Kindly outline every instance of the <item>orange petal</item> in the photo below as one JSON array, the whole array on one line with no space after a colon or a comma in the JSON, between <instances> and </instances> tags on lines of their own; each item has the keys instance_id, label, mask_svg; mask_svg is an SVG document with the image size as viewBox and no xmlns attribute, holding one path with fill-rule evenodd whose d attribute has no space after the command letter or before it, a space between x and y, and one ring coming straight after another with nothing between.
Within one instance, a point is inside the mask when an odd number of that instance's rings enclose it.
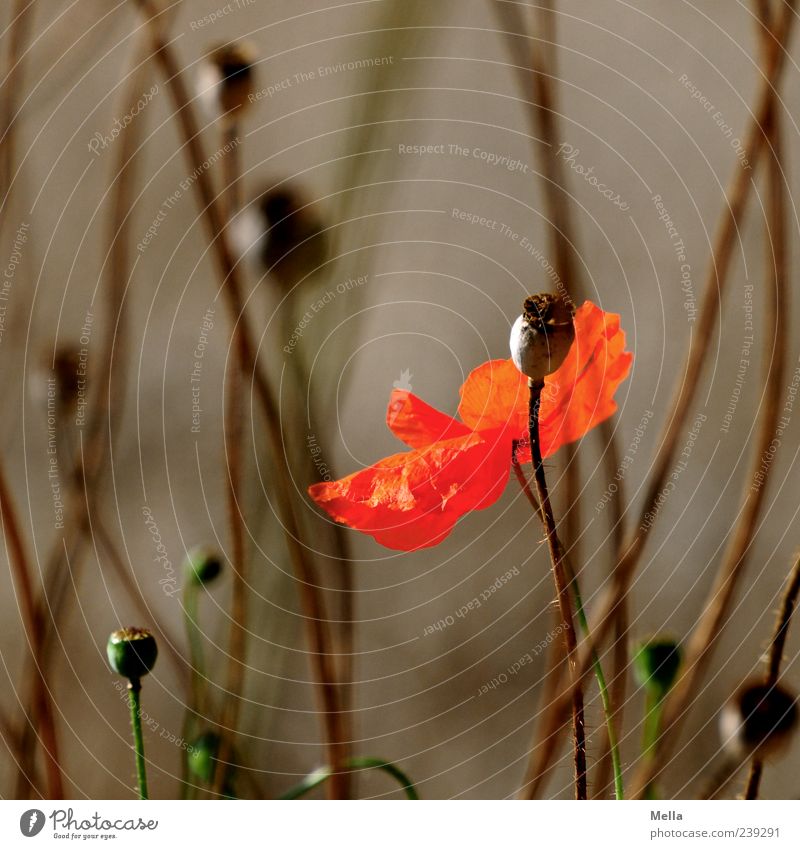
<instances>
[{"instance_id":1,"label":"orange petal","mask_svg":"<svg viewBox=\"0 0 800 849\"><path fill-rule=\"evenodd\" d=\"M620 329L620 315L604 312L598 307L587 300L574 315L575 340L566 358L558 370L545 378L540 411L540 436L543 457L551 456L563 445L580 439L591 429L614 413L617 407L613 397L619 385L628 376L634 355L624 351L625 333Z\"/></svg>"},{"instance_id":2,"label":"orange petal","mask_svg":"<svg viewBox=\"0 0 800 849\"><path fill-rule=\"evenodd\" d=\"M527 379L516 367L512 360L491 360L472 371L461 388L461 400L458 411L461 418L472 429L477 430L506 428L515 439L527 432L529 393Z\"/></svg>"},{"instance_id":3,"label":"orange petal","mask_svg":"<svg viewBox=\"0 0 800 849\"><path fill-rule=\"evenodd\" d=\"M387 424L394 434L410 448L425 448L436 442L470 434L470 429L456 420L430 406L416 396L404 390L393 390L387 411Z\"/></svg>"},{"instance_id":4,"label":"orange petal","mask_svg":"<svg viewBox=\"0 0 800 849\"><path fill-rule=\"evenodd\" d=\"M482 434L474 433L436 443L426 448L390 456L370 467L338 481L320 483L309 487L309 494L335 521L373 536L381 544L392 549L408 551L436 545L449 534L459 518L467 512L488 507L498 499L509 477L511 442L501 431Z\"/></svg>"}]
</instances>

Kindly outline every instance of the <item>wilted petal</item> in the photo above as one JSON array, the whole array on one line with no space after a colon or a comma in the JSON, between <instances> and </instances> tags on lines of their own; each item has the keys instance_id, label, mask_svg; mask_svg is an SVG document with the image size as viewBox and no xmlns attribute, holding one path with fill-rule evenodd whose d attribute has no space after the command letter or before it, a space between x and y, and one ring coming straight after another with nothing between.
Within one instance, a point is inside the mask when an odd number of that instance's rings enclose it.
<instances>
[{"instance_id":1,"label":"wilted petal","mask_svg":"<svg viewBox=\"0 0 800 849\"><path fill-rule=\"evenodd\" d=\"M370 467L338 481L317 484L309 488L310 495L335 521L373 536L381 544L392 549L410 551L438 544L449 534L459 518L467 512L488 507L499 498L508 480L511 442L503 432L495 431L483 434L471 433L462 437L441 441L426 448L391 456Z\"/></svg>"},{"instance_id":2,"label":"wilted petal","mask_svg":"<svg viewBox=\"0 0 800 849\"><path fill-rule=\"evenodd\" d=\"M563 364L556 372L546 377L542 396L539 421L542 457L551 456L563 445L580 439L595 426L612 415L618 409L613 397L621 382L628 376L634 355L624 351L625 333L620 329L620 315L604 312L598 307L587 300L574 315L575 340Z\"/></svg>"},{"instance_id":3,"label":"wilted petal","mask_svg":"<svg viewBox=\"0 0 800 849\"><path fill-rule=\"evenodd\" d=\"M461 388L461 400L458 411L465 424L476 431L506 428L516 439L527 431L529 392L527 378L517 369L512 360L503 360L493 360L483 364L470 373Z\"/></svg>"},{"instance_id":4,"label":"wilted petal","mask_svg":"<svg viewBox=\"0 0 800 849\"><path fill-rule=\"evenodd\" d=\"M393 390L387 411L387 424L394 434L410 448L424 448L440 441L468 435L471 430L455 419L435 409L416 396L405 390Z\"/></svg>"}]
</instances>

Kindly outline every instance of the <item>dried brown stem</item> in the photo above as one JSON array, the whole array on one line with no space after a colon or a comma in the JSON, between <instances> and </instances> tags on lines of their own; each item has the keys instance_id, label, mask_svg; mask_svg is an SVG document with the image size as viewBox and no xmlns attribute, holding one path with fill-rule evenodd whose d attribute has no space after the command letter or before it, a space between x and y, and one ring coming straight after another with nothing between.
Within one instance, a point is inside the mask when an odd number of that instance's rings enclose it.
<instances>
[{"instance_id":1,"label":"dried brown stem","mask_svg":"<svg viewBox=\"0 0 800 849\"><path fill-rule=\"evenodd\" d=\"M251 381L265 419L277 475L275 494L284 527L284 535L299 587L311 653L311 661L319 697L328 758L334 772L327 786L332 799L343 796L341 716L335 672L321 594L307 550L301 540L300 529L292 499L293 485L285 460L279 414L271 386L257 359L257 350L250 325L244 310L244 296L239 267L235 261L225 230L225 224L208 170L203 167L205 159L199 137L199 129L183 77L173 51L163 37L157 24L158 14L149 0L135 0L146 20L154 58L164 74L184 141L184 149L197 177L193 185L199 194L201 210L218 265L224 292L232 319L239 327L247 382Z\"/></svg>"},{"instance_id":2,"label":"dried brown stem","mask_svg":"<svg viewBox=\"0 0 800 849\"><path fill-rule=\"evenodd\" d=\"M246 353L238 320L232 338L233 357L226 374L225 435L225 458L227 473L226 493L232 548L231 563L234 575L231 605L228 659L227 691L222 714L220 751L213 782L213 791L220 796L226 781L227 768L233 752L233 739L237 729L246 668L247 610L246 545L246 532L242 501L243 466L242 457L242 444L244 436L244 415L243 378L247 368ZM225 116L223 139L230 151L224 158L224 195L230 199L226 217L230 221L238 206L238 187L240 176L238 149L238 122L231 116Z\"/></svg>"},{"instance_id":3,"label":"dried brown stem","mask_svg":"<svg viewBox=\"0 0 800 849\"><path fill-rule=\"evenodd\" d=\"M63 612L68 588L89 540L91 522L100 494L100 482L112 437L111 412L121 414L124 391L122 383L112 385L113 358L123 359L127 342L127 324L124 307L127 284L126 271L131 267L127 237L136 163L136 153L141 137L139 121L133 121L122 135L115 171L116 175L110 220L106 320L99 360L99 371L92 377L97 399L90 409L80 458L66 483L79 514L65 528L64 534L55 541L44 570L44 587L38 604L44 631L41 659L46 670L51 662L54 635ZM123 94L126 113L132 112L140 96L148 68L140 65L138 72L132 74ZM27 762L24 758L18 771L17 788L19 793L24 785ZM30 752L32 744L31 734L26 732L23 738L23 753Z\"/></svg>"},{"instance_id":4,"label":"dried brown stem","mask_svg":"<svg viewBox=\"0 0 800 849\"><path fill-rule=\"evenodd\" d=\"M620 603L626 596L651 526L645 523L647 514L653 512L673 462L673 457L700 382L697 378L701 371L712 336L721 298L726 287L735 239L743 217L751 185L749 173L737 162L728 202L715 243L696 333L672 401L667 408L674 411L661 439L637 526L629 535L621 553L610 587L601 594L590 628L591 635L578 652L577 677L582 683L591 670L594 653L606 638L613 624ZM762 70L764 75L757 98L757 104L744 142L750 164L755 167L765 147L765 131L773 90L777 85L785 60L785 47L794 24L796 0L788 0L782 7L775 26L768 60ZM543 724L541 744L533 750L538 753L536 774L541 774L555 753L557 740L553 741L553 730L558 728L558 716L569 696L568 692L551 710L549 718ZM682 375L693 375L691 380L684 380Z\"/></svg>"},{"instance_id":5,"label":"dried brown stem","mask_svg":"<svg viewBox=\"0 0 800 849\"><path fill-rule=\"evenodd\" d=\"M711 658L712 651L728 618L735 591L744 571L761 514L772 464L764 459L770 451L780 417L787 343L785 316L789 314L785 206L777 102L777 90L773 88L767 103L762 129L771 146L772 157L769 164L767 216L768 224L768 261L764 334L765 347L772 343L772 354L765 366L765 397L750 479L746 485L741 518L707 599L703 614L688 644L683 674L665 701L661 736L655 745L655 757L643 765L634 779L634 793L640 793L659 774L675 746L689 706L698 688L698 683Z\"/></svg>"},{"instance_id":6,"label":"dried brown stem","mask_svg":"<svg viewBox=\"0 0 800 849\"><path fill-rule=\"evenodd\" d=\"M36 605L32 574L15 509L6 478L4 464L0 461L0 517L8 558L21 598L21 614L33 662L33 711L28 726L40 733L44 756L49 799L64 799L64 787L60 764L52 694L45 678L41 660L42 644L42 622Z\"/></svg>"},{"instance_id":7,"label":"dried brown stem","mask_svg":"<svg viewBox=\"0 0 800 849\"><path fill-rule=\"evenodd\" d=\"M769 162L768 186L770 215L767 224L767 238L776 229L783 234L783 207L785 203L781 157L781 125L777 98L773 96L769 139L773 154ZM786 637L800 587L800 559L796 563L784 597L770 647L768 666L765 681L769 688L777 683ZM770 29L772 17L769 0L754 0L758 19L757 25L763 54L768 54L771 36ZM764 762L761 754L757 749L753 754L743 797L751 801L758 797ZM777 276L777 256L773 257L768 250L767 259L767 279ZM785 246L781 246L781 253L785 253ZM781 220L774 220L777 215Z\"/></svg>"}]
</instances>

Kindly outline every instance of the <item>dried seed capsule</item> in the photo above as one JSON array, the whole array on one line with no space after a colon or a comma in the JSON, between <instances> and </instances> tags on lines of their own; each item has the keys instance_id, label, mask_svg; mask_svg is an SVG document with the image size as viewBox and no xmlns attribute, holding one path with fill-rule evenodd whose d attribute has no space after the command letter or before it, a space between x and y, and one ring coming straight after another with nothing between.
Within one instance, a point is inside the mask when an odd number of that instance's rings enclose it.
<instances>
[{"instance_id":1,"label":"dried seed capsule","mask_svg":"<svg viewBox=\"0 0 800 849\"><path fill-rule=\"evenodd\" d=\"M720 716L720 733L724 744L737 758L746 756L756 749L762 754L769 754L779 748L796 729L798 721L797 697L780 685L770 686L764 683L751 683L742 687L726 704Z\"/></svg>"},{"instance_id":2,"label":"dried seed capsule","mask_svg":"<svg viewBox=\"0 0 800 849\"><path fill-rule=\"evenodd\" d=\"M188 580L200 585L209 583L216 579L222 570L222 561L218 554L213 550L207 547L202 546L193 549L189 552L184 562L184 571Z\"/></svg>"},{"instance_id":3,"label":"dried seed capsule","mask_svg":"<svg viewBox=\"0 0 800 849\"><path fill-rule=\"evenodd\" d=\"M284 289L289 290L322 267L328 258L328 247L323 221L314 206L309 206L301 191L295 185L287 185L268 190L246 207L235 219L233 229L233 243L239 257L245 257L252 273L260 275L268 270Z\"/></svg>"},{"instance_id":4,"label":"dried seed capsule","mask_svg":"<svg viewBox=\"0 0 800 849\"><path fill-rule=\"evenodd\" d=\"M253 92L255 53L251 46L246 43L231 43L216 48L199 65L197 82L198 96L205 114L211 119L246 108L252 101L250 96Z\"/></svg>"},{"instance_id":5,"label":"dried seed capsule","mask_svg":"<svg viewBox=\"0 0 800 849\"><path fill-rule=\"evenodd\" d=\"M534 381L541 381L546 376L556 371L565 359L574 340L574 328L571 315L565 304L558 297L545 293L528 297L523 304L523 313L513 325L510 337L510 346L512 359L519 370Z\"/></svg>"},{"instance_id":6,"label":"dried seed capsule","mask_svg":"<svg viewBox=\"0 0 800 849\"><path fill-rule=\"evenodd\" d=\"M155 664L158 652L156 640L150 632L144 629L132 627L128 627L115 631L110 635L107 645L107 654L110 665L115 672L131 680L137 680L150 672Z\"/></svg>"}]
</instances>

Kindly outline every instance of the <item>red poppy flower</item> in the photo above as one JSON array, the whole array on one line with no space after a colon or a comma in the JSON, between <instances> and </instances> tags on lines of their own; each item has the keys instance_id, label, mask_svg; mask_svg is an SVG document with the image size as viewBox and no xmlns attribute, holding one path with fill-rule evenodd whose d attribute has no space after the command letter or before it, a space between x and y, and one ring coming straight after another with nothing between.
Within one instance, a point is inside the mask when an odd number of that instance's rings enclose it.
<instances>
[{"instance_id":1,"label":"red poppy flower","mask_svg":"<svg viewBox=\"0 0 800 849\"><path fill-rule=\"evenodd\" d=\"M510 360L492 360L473 370L461 388L460 421L436 410L408 391L394 390L387 411L387 426L412 450L394 455L338 481L315 484L308 489L312 499L336 521L370 535L387 548L409 551L441 543L464 513L489 507L500 497L508 481L514 443L520 444L519 461L530 462L527 440L529 393L527 380ZM632 354L624 351L625 339L618 315L606 313L587 300L574 314L575 340L560 369L546 377L540 408L539 429L543 457L551 456L563 445L577 440L616 411L615 391L631 370Z\"/></svg>"}]
</instances>

